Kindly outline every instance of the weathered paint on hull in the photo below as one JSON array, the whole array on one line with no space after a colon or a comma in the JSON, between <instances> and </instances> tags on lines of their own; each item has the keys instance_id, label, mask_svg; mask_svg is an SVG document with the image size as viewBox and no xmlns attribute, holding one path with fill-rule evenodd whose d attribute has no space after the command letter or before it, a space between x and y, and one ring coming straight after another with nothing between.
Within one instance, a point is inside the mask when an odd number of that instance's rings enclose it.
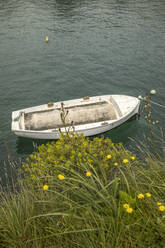
<instances>
[{"instance_id":1,"label":"weathered paint on hull","mask_svg":"<svg viewBox=\"0 0 165 248\"><path fill-rule=\"evenodd\" d=\"M123 118L119 119L119 120L107 125L97 127L89 129L76 130L76 127L74 132L78 134L79 134L83 133L86 137L90 136L94 136L99 134L104 133L113 129L132 119L133 118L135 118L138 114L139 108L139 104L136 109L128 115ZM38 132L32 131L15 131L14 133L18 136L23 137L35 139L59 139L60 135L60 132L58 131L52 132L48 132L36 131ZM63 133L66 133L64 132L66 131L62 130Z\"/></svg>"}]
</instances>

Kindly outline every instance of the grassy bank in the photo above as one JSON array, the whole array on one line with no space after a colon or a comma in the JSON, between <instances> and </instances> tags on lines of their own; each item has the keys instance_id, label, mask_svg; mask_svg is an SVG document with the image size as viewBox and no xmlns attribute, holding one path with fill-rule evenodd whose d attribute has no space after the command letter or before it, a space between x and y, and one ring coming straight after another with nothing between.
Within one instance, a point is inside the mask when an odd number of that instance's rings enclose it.
<instances>
[{"instance_id":1,"label":"grassy bank","mask_svg":"<svg viewBox=\"0 0 165 248\"><path fill-rule=\"evenodd\" d=\"M20 173L24 174L24 179L20 179L17 186L18 190L14 192L1 193L0 224L0 247L18 248L16 247L53 248L84 248L88 247L93 248L150 248L165 248L165 164L163 159L149 155L143 156L143 160L125 149L121 144L114 144L109 139L97 138L92 141L81 136L74 136L62 136L58 142L39 147L38 151L30 156L24 164Z\"/></svg>"}]
</instances>

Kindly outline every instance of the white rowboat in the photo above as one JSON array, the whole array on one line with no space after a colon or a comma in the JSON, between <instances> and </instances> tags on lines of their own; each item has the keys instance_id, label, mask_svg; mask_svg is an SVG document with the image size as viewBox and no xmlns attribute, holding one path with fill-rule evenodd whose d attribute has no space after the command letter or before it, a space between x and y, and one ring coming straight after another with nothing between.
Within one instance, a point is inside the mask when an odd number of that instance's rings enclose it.
<instances>
[{"instance_id":1,"label":"white rowboat","mask_svg":"<svg viewBox=\"0 0 165 248\"><path fill-rule=\"evenodd\" d=\"M12 121L11 128L14 133L19 136L23 137L41 139L58 139L61 132L73 131L78 134L82 133L86 136L91 136L103 133L119 126L130 119L137 115L139 111L140 101L138 98L130 96L122 95L101 95L103 96L86 97L78 99L73 100L69 100L61 102L54 102L34 107L23 109L16 111L12 112ZM61 112L63 117L64 111L67 111L67 114L65 118L65 122L62 121ZM62 107L64 110L62 112Z\"/></svg>"}]
</instances>

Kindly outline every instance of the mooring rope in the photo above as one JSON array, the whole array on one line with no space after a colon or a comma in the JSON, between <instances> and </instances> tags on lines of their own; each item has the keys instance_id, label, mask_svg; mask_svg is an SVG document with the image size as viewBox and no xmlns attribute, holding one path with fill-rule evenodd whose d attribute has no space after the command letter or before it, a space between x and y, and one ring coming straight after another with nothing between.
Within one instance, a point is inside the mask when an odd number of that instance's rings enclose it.
<instances>
[{"instance_id":1,"label":"mooring rope","mask_svg":"<svg viewBox=\"0 0 165 248\"><path fill-rule=\"evenodd\" d=\"M149 101L154 104L163 108L165 108L165 106L156 102L155 102L151 100ZM144 100L145 102L146 98L146 97L139 96L138 98L141 100Z\"/></svg>"},{"instance_id":2,"label":"mooring rope","mask_svg":"<svg viewBox=\"0 0 165 248\"><path fill-rule=\"evenodd\" d=\"M157 103L153 101L149 101L152 103L163 108L165 108L165 106L161 104Z\"/></svg>"}]
</instances>

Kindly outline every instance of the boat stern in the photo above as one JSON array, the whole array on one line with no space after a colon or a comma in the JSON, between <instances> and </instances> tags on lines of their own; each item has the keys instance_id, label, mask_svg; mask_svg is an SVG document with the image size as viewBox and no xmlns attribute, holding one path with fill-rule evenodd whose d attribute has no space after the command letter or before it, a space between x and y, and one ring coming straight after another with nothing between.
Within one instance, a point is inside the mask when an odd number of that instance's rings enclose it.
<instances>
[{"instance_id":1,"label":"boat stern","mask_svg":"<svg viewBox=\"0 0 165 248\"><path fill-rule=\"evenodd\" d=\"M12 115L11 129L14 133L16 131L23 130L23 124L22 126L23 120L23 112L19 111L14 111L13 110Z\"/></svg>"}]
</instances>

